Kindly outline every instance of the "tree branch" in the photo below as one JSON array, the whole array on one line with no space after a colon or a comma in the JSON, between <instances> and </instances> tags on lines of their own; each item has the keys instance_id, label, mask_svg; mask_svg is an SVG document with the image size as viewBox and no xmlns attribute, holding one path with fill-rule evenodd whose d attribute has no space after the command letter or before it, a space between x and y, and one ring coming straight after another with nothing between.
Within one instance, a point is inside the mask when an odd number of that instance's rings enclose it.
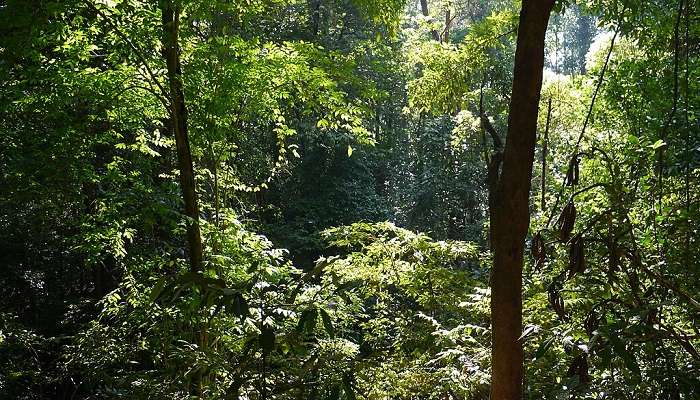
<instances>
[{"instance_id":1,"label":"tree branch","mask_svg":"<svg viewBox=\"0 0 700 400\"><path fill-rule=\"evenodd\" d=\"M89 1L85 1L84 3L107 23L124 42L130 47L146 70L154 85L156 85L164 97L164 99L169 99L169 94L158 80L142 52L114 23L105 13Z\"/></svg>"},{"instance_id":2,"label":"tree branch","mask_svg":"<svg viewBox=\"0 0 700 400\"><path fill-rule=\"evenodd\" d=\"M491 123L483 108L483 82L482 84L482 88L480 92L479 109L480 119L482 127L491 137L493 142L494 150L497 152L502 149L502 142L497 132Z\"/></svg>"}]
</instances>

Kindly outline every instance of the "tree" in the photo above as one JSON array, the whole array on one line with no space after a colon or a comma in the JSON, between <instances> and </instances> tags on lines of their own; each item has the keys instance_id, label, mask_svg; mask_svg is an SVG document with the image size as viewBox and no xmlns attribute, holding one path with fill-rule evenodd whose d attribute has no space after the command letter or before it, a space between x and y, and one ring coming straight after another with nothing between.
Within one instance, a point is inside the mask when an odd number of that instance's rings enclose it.
<instances>
[{"instance_id":1,"label":"tree","mask_svg":"<svg viewBox=\"0 0 700 400\"><path fill-rule=\"evenodd\" d=\"M554 0L524 0L521 9L516 48L514 74L508 121L508 133L503 156L503 165L499 176L493 213L494 219L491 224L494 259L491 284L492 288L491 310L492 314L492 379L491 398L495 400L521 399L523 367L522 345L519 341L522 328L522 274L524 258L524 242L529 226L529 197L535 148L538 111L544 63L544 40L550 14L554 4Z\"/></svg>"},{"instance_id":2,"label":"tree","mask_svg":"<svg viewBox=\"0 0 700 400\"><path fill-rule=\"evenodd\" d=\"M185 206L185 214L188 219L187 224L187 237L190 254L191 271L198 271L201 267L203 253L201 237L199 226L199 213L193 164L188 134L187 110L182 85L182 75L180 58L179 31L181 7L172 0L166 0L161 3L163 34L163 56L166 60L167 74L170 90L168 99L170 104L170 118L169 125L175 137L181 188Z\"/></svg>"},{"instance_id":3,"label":"tree","mask_svg":"<svg viewBox=\"0 0 700 400\"><path fill-rule=\"evenodd\" d=\"M428 4L427 0L420 0L421 10L422 13L425 17L429 17L429 11ZM431 28L431 34L434 40L439 42L440 40L440 35L437 30L433 28L432 30Z\"/></svg>"}]
</instances>

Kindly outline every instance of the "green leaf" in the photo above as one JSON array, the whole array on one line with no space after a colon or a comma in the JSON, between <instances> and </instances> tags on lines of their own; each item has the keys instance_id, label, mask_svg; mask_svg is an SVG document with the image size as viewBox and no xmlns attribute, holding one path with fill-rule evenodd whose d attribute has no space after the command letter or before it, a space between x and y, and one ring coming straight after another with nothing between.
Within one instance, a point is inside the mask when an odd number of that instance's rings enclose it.
<instances>
[{"instance_id":1,"label":"green leaf","mask_svg":"<svg viewBox=\"0 0 700 400\"><path fill-rule=\"evenodd\" d=\"M353 153L353 149L352 146L348 145L347 152L348 157L351 157Z\"/></svg>"},{"instance_id":2,"label":"green leaf","mask_svg":"<svg viewBox=\"0 0 700 400\"><path fill-rule=\"evenodd\" d=\"M310 308L303 311L300 317L299 322L297 326L297 330L299 333L304 332L308 332L313 331L315 326L317 317L317 310L314 308Z\"/></svg>"},{"instance_id":3,"label":"green leaf","mask_svg":"<svg viewBox=\"0 0 700 400\"><path fill-rule=\"evenodd\" d=\"M523 342L532 335L537 333L538 332L540 328L538 325L528 324L523 331L522 335L517 340Z\"/></svg>"},{"instance_id":4,"label":"green leaf","mask_svg":"<svg viewBox=\"0 0 700 400\"><path fill-rule=\"evenodd\" d=\"M162 292L165 286L165 277L161 277L157 282L150 294L150 300L151 302L155 302Z\"/></svg>"},{"instance_id":5,"label":"green leaf","mask_svg":"<svg viewBox=\"0 0 700 400\"><path fill-rule=\"evenodd\" d=\"M552 345L554 341L555 337L552 337L542 342L536 351L534 355L533 361L534 360L536 360L543 356Z\"/></svg>"},{"instance_id":6,"label":"green leaf","mask_svg":"<svg viewBox=\"0 0 700 400\"><path fill-rule=\"evenodd\" d=\"M323 309L320 310L323 324L326 331L329 334L330 338L334 338L335 336L334 328L330 315Z\"/></svg>"},{"instance_id":7,"label":"green leaf","mask_svg":"<svg viewBox=\"0 0 700 400\"><path fill-rule=\"evenodd\" d=\"M660 139L650 146L653 150L656 150L667 145L667 144L664 140Z\"/></svg>"},{"instance_id":8,"label":"green leaf","mask_svg":"<svg viewBox=\"0 0 700 400\"><path fill-rule=\"evenodd\" d=\"M633 372L637 375L641 375L640 369L636 360L633 354L628 351L625 346L616 334L613 332L609 338L616 354L622 358L625 365L629 370Z\"/></svg>"}]
</instances>

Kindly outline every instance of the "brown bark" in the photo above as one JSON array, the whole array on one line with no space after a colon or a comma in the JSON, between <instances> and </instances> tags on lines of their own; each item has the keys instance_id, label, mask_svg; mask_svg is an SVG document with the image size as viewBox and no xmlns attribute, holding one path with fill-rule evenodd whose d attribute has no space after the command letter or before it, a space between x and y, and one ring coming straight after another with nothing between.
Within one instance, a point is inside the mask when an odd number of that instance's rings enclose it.
<instances>
[{"instance_id":1,"label":"brown bark","mask_svg":"<svg viewBox=\"0 0 700 400\"><path fill-rule=\"evenodd\" d=\"M429 16L429 12L427 0L420 0L422 14L427 17ZM432 28L431 32L433 39L439 42L440 42L440 35L438 31Z\"/></svg>"},{"instance_id":2,"label":"brown bark","mask_svg":"<svg viewBox=\"0 0 700 400\"><path fill-rule=\"evenodd\" d=\"M494 264L492 274L492 298L491 302L492 324L492 373L491 400L513 400L522 398L523 357L522 345L518 340L522 330L522 274L525 237L529 226L529 197L536 140L536 132L544 59L544 40L550 14L554 4L554 0L523 0L519 23L512 91L509 109L508 132L503 157L503 162L495 195L495 207L491 228L494 253Z\"/></svg>"},{"instance_id":3,"label":"brown bark","mask_svg":"<svg viewBox=\"0 0 700 400\"><path fill-rule=\"evenodd\" d=\"M162 4L163 46L163 53L167 66L167 74L170 91L169 96L171 124L176 143L181 188L185 207L185 214L188 218L187 225L187 237L191 269L193 271L197 271L201 268L203 252L199 224L199 213L193 166L188 137L187 110L182 85L180 50L178 41L180 9L172 0L164 0Z\"/></svg>"}]
</instances>

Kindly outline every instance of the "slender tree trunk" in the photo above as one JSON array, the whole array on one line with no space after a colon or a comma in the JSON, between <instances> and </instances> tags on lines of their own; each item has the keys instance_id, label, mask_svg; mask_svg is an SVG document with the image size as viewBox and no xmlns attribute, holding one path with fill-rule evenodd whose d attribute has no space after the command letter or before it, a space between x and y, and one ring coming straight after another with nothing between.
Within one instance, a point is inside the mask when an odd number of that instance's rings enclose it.
<instances>
[{"instance_id":1,"label":"slender tree trunk","mask_svg":"<svg viewBox=\"0 0 700 400\"><path fill-rule=\"evenodd\" d=\"M449 7L446 11L445 20L445 25L443 37L443 42L445 43L449 43L450 33L450 29L452 21L450 8L449 10Z\"/></svg>"},{"instance_id":2,"label":"slender tree trunk","mask_svg":"<svg viewBox=\"0 0 700 400\"><path fill-rule=\"evenodd\" d=\"M542 146L542 153L541 184L541 209L544 213L546 205L546 186L547 166L548 144L548 140L549 128L550 124L551 112L552 99L550 96L548 103L546 123Z\"/></svg>"},{"instance_id":3,"label":"slender tree trunk","mask_svg":"<svg viewBox=\"0 0 700 400\"><path fill-rule=\"evenodd\" d=\"M185 207L185 214L188 218L187 225L187 236L191 269L193 271L197 271L201 268L203 251L199 226L199 211L192 160L188 137L187 110L182 85L180 50L178 41L179 29L180 7L171 0L162 0L161 4L163 32L163 56L166 60L170 94L169 99L171 107L170 112L171 124L176 142L180 181Z\"/></svg>"},{"instance_id":4,"label":"slender tree trunk","mask_svg":"<svg viewBox=\"0 0 700 400\"><path fill-rule=\"evenodd\" d=\"M180 6L173 0L161 0L161 5L163 32L163 55L166 61L170 93L169 96L171 125L176 141L178 164L180 175L180 184L183 195L187 220L187 237L190 261L190 269L194 272L201 270L203 253L199 223L199 212L192 158L190 150L188 135L187 110L182 85L182 78L179 41ZM207 328L205 324L198 322L193 327L195 336L199 346L204 350L207 346ZM199 371L192 379L192 395L201 396L206 378Z\"/></svg>"},{"instance_id":5,"label":"slender tree trunk","mask_svg":"<svg viewBox=\"0 0 700 400\"><path fill-rule=\"evenodd\" d=\"M420 0L422 14L427 17L429 16L429 10L427 0ZM431 33L433 37L433 39L439 42L440 42L440 36L439 32L435 29L431 29Z\"/></svg>"},{"instance_id":6,"label":"slender tree trunk","mask_svg":"<svg viewBox=\"0 0 700 400\"><path fill-rule=\"evenodd\" d=\"M321 2L317 0L309 0L307 3L309 8L310 14L310 23L311 29L313 33L313 36L318 36L319 32L321 7Z\"/></svg>"},{"instance_id":7,"label":"slender tree trunk","mask_svg":"<svg viewBox=\"0 0 700 400\"><path fill-rule=\"evenodd\" d=\"M554 0L523 0L520 16L515 59L514 75L508 122L508 132L496 194L494 216L491 227L494 255L491 308L492 318L492 373L491 400L513 400L522 398L523 357L522 346L518 339L522 330L522 277L524 242L529 226L529 197L536 140L536 132L544 59L544 39Z\"/></svg>"}]
</instances>

